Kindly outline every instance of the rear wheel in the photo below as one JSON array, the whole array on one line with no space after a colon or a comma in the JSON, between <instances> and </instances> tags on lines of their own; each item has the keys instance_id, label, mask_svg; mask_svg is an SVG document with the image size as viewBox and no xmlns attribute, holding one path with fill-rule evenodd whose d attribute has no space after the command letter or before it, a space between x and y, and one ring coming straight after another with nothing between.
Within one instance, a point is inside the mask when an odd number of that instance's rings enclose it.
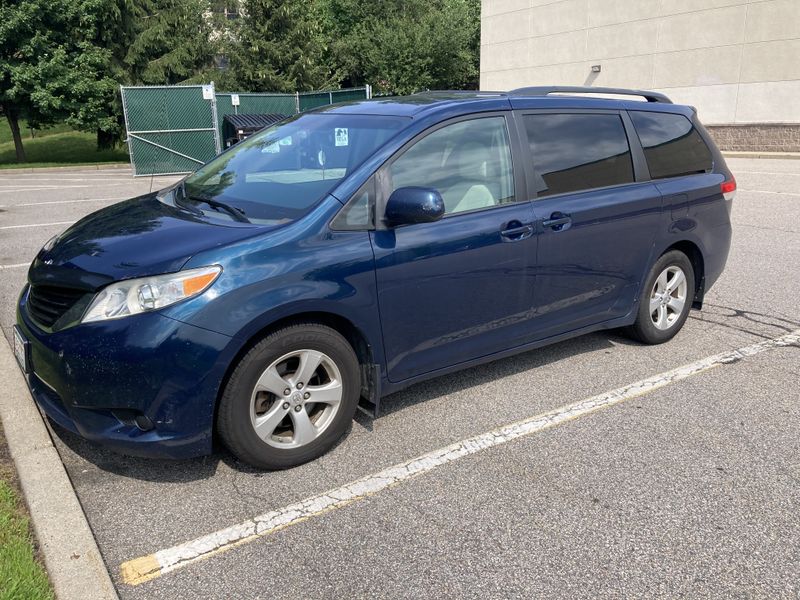
<instances>
[{"instance_id":1,"label":"rear wheel","mask_svg":"<svg viewBox=\"0 0 800 600\"><path fill-rule=\"evenodd\" d=\"M647 344L657 344L665 342L675 336L682 327L688 316L695 290L694 272L691 263L686 255L679 251L670 251L661 256L652 267L641 293L636 323L628 330L631 336Z\"/></svg>"},{"instance_id":2,"label":"rear wheel","mask_svg":"<svg viewBox=\"0 0 800 600\"><path fill-rule=\"evenodd\" d=\"M241 460L255 467L267 469L285 469L313 460L328 451L345 432L356 410L360 388L360 377L357 358L348 342L335 330L319 324L302 324L284 328L271 334L258 343L241 359L224 390L219 409L217 429L225 445Z\"/></svg>"}]
</instances>

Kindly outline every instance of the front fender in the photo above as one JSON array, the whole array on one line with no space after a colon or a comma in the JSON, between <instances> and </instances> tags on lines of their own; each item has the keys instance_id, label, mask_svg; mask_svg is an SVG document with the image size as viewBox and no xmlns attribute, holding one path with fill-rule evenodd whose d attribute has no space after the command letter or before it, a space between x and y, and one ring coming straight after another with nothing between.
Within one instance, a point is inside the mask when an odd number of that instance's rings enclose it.
<instances>
[{"instance_id":1,"label":"front fender","mask_svg":"<svg viewBox=\"0 0 800 600\"><path fill-rule=\"evenodd\" d=\"M171 318L233 338L232 345L244 346L257 334L278 320L307 313L326 313L349 321L361 332L371 348L376 361L384 364L384 358L376 292L372 246L367 231L329 231L327 222L341 205L334 198L327 208L318 212L317 224L300 222L271 236L249 240L228 248L195 256L186 267L215 263L224 267L221 276L207 292L192 300L169 307L163 312Z\"/></svg>"}]
</instances>

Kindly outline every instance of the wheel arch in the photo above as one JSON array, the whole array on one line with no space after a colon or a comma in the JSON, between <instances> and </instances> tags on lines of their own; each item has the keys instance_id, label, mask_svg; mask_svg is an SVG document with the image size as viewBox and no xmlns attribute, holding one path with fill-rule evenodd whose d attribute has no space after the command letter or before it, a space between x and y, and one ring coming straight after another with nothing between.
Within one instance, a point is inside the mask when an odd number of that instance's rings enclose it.
<instances>
[{"instance_id":1,"label":"wheel arch","mask_svg":"<svg viewBox=\"0 0 800 600\"><path fill-rule=\"evenodd\" d=\"M695 286L694 295L692 304L693 308L700 309L702 306L705 290L705 261L702 250L696 243L690 240L684 240L674 243L663 251L660 256L670 251L675 250L682 252L690 260L694 272Z\"/></svg>"},{"instance_id":2,"label":"wheel arch","mask_svg":"<svg viewBox=\"0 0 800 600\"><path fill-rule=\"evenodd\" d=\"M216 425L220 399L232 374L242 357L256 344L267 335L285 327L304 323L325 325L342 335L352 347L358 359L361 373L361 396L373 402L380 396L380 369L376 355L380 352L369 340L366 334L351 320L339 314L323 310L307 310L279 317L251 332L244 339L228 364L217 391L214 410L214 423Z\"/></svg>"}]
</instances>

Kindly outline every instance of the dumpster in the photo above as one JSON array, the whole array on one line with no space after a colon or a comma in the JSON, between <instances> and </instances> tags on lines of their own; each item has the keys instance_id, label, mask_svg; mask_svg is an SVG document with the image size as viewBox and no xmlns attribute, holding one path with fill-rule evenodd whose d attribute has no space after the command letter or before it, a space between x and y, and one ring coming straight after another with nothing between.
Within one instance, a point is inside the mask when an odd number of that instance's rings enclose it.
<instances>
[{"instance_id":1,"label":"dumpster","mask_svg":"<svg viewBox=\"0 0 800 600\"><path fill-rule=\"evenodd\" d=\"M223 121L223 131L224 147L227 148L240 141L245 139L254 133L287 117L287 115L276 113L268 114L233 114L225 115Z\"/></svg>"}]
</instances>

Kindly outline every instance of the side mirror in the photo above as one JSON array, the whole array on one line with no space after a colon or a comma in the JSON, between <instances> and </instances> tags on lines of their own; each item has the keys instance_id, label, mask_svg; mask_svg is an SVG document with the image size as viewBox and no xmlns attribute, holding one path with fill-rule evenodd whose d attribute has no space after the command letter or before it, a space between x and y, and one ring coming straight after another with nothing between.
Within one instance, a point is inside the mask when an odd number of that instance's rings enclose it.
<instances>
[{"instance_id":1,"label":"side mirror","mask_svg":"<svg viewBox=\"0 0 800 600\"><path fill-rule=\"evenodd\" d=\"M445 206L441 195L436 189L419 187L405 187L394 190L390 196L387 203L384 220L387 225L391 227L408 224L432 222L440 219L445 214Z\"/></svg>"}]
</instances>

